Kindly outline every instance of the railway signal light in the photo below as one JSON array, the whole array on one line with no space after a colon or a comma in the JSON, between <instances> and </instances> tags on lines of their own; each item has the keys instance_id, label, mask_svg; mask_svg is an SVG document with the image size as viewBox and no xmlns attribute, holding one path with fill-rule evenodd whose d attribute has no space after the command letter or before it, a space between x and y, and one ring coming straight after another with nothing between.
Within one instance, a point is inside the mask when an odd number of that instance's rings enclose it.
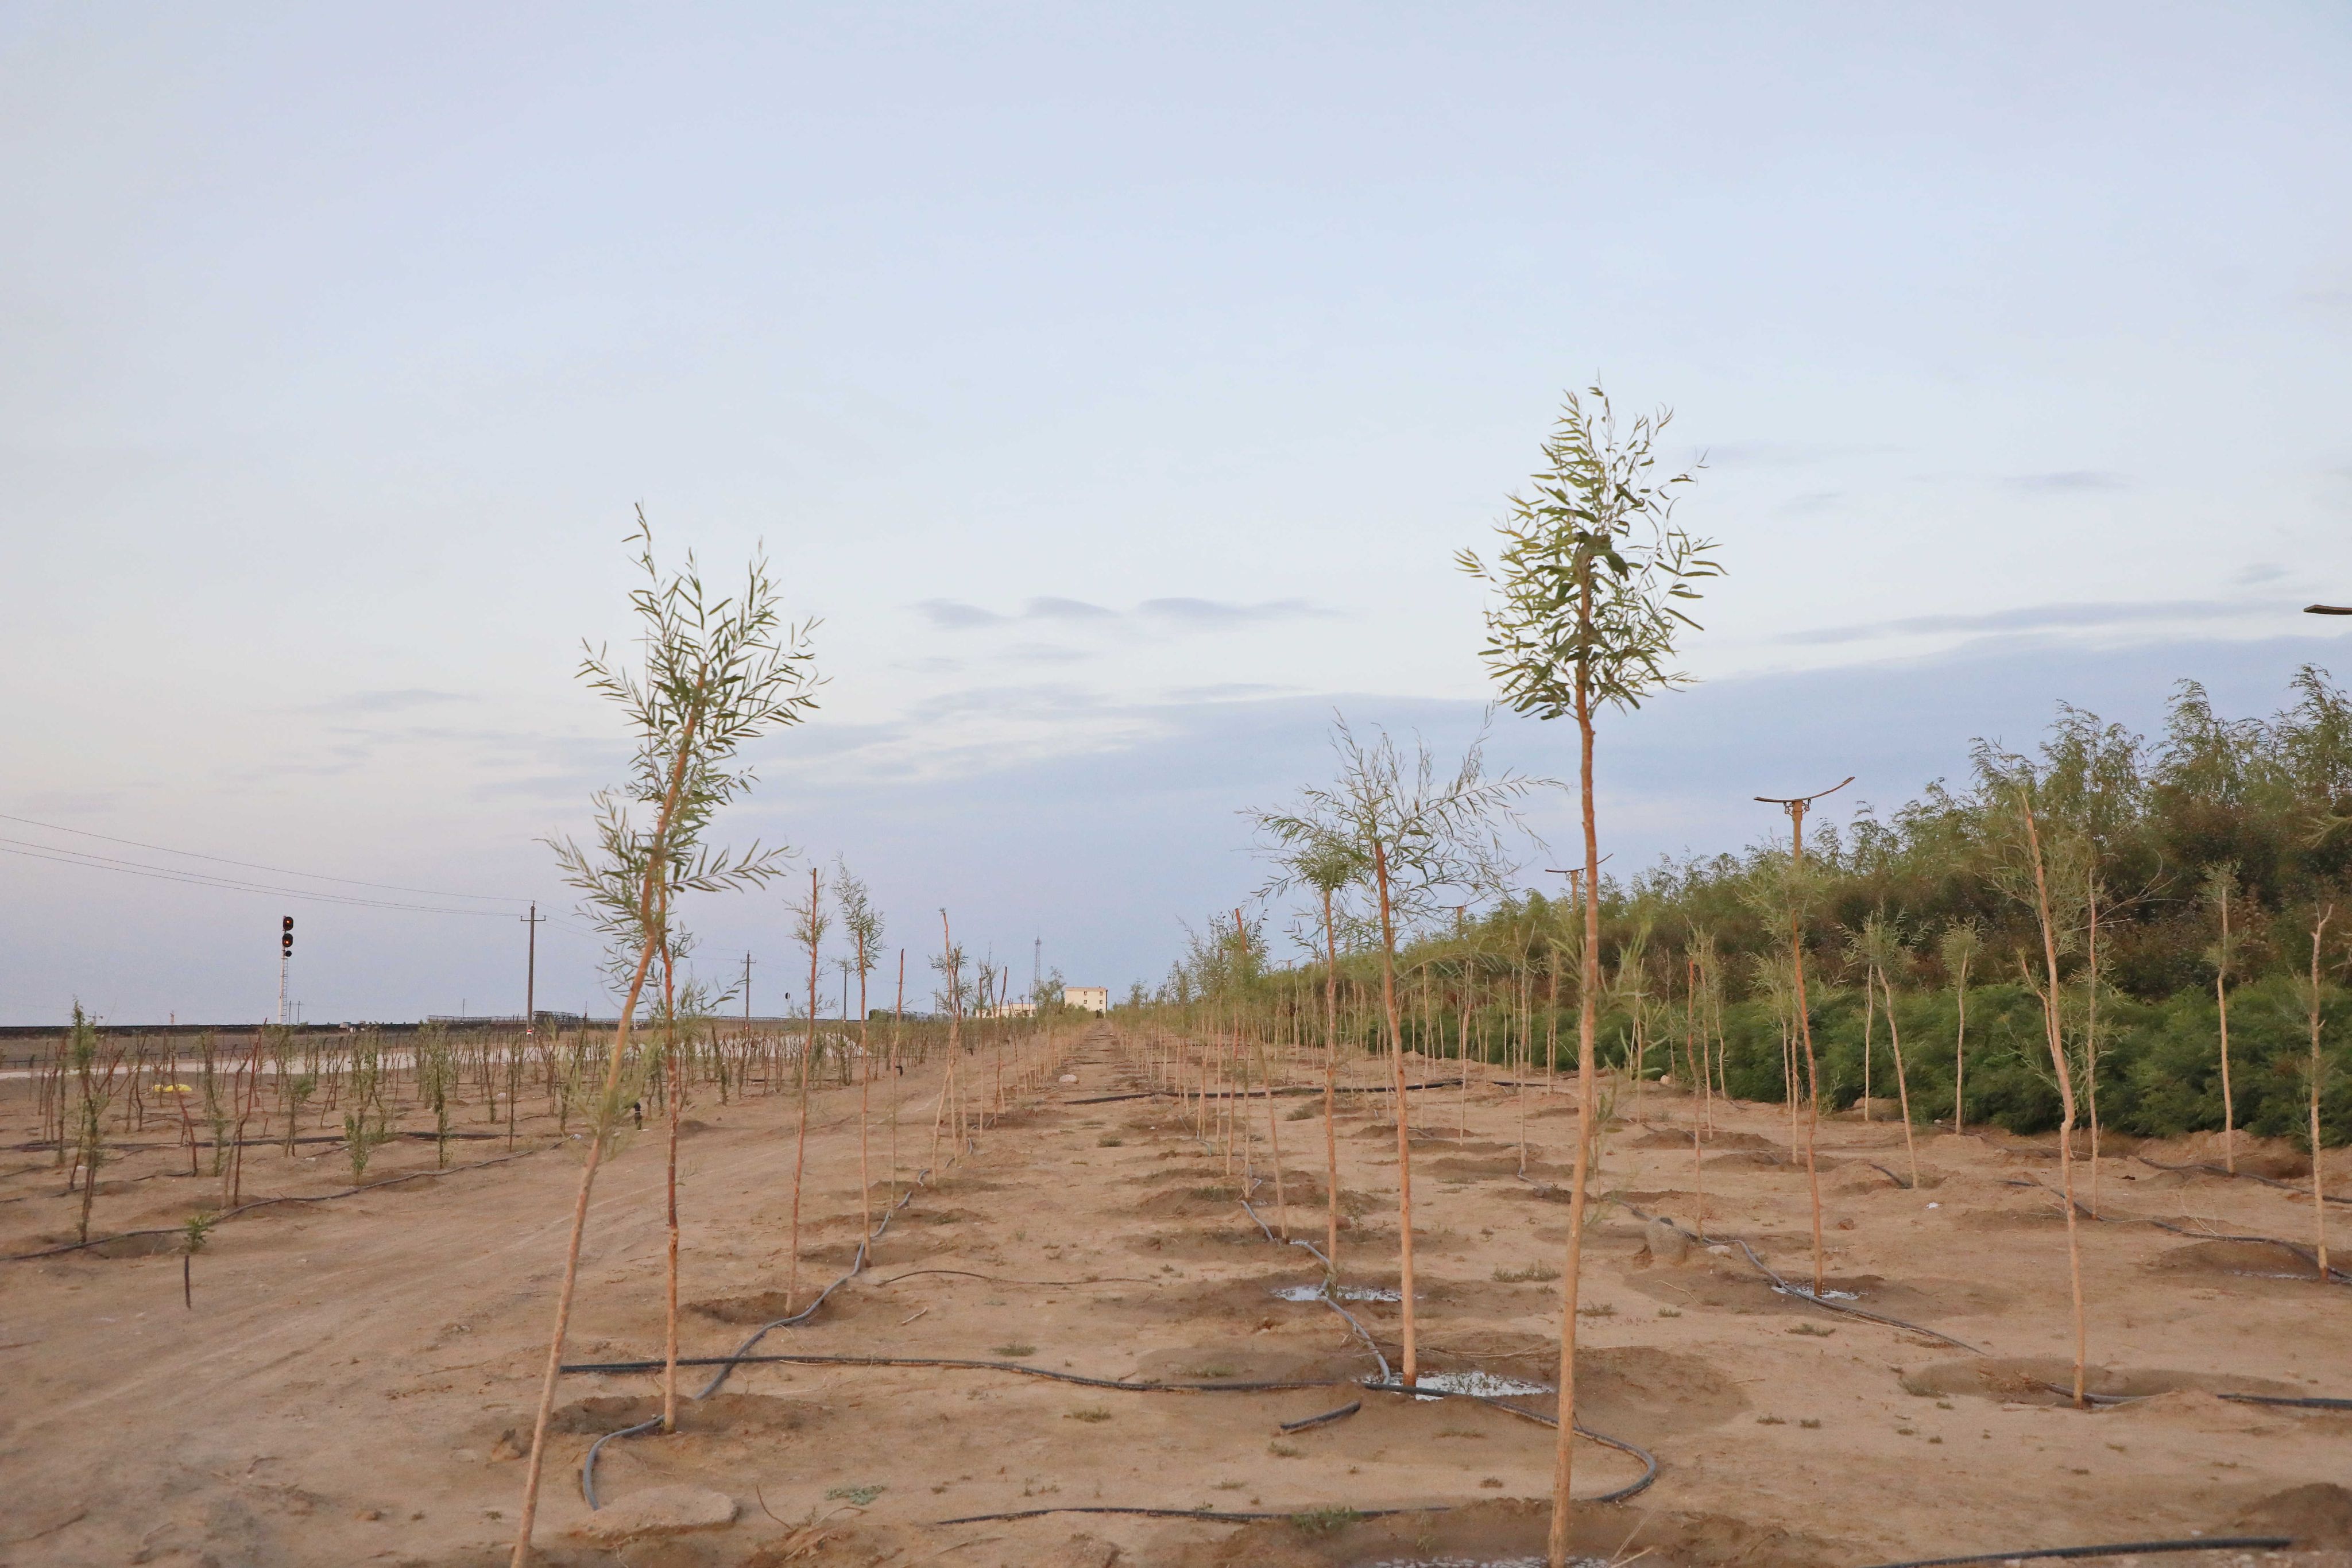
<instances>
[{"instance_id":1,"label":"railway signal light","mask_svg":"<svg viewBox=\"0 0 2352 1568\"><path fill-rule=\"evenodd\" d=\"M281 934L281 956L290 956L293 946L294 918L290 915L282 916Z\"/></svg>"}]
</instances>

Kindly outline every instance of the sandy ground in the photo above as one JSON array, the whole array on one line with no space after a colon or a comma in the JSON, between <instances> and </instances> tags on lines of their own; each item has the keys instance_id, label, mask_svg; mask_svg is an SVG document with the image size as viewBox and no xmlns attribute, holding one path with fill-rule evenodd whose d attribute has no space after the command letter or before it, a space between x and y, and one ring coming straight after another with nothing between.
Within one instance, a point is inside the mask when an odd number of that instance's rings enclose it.
<instances>
[{"instance_id":1,"label":"sandy ground","mask_svg":"<svg viewBox=\"0 0 2352 1568\"><path fill-rule=\"evenodd\" d=\"M598 1476L608 1506L671 1482L716 1489L737 1505L731 1526L607 1548L583 1540L579 1465L592 1437L643 1416L655 1377L567 1375L538 1529L543 1561L564 1563L1047 1564L1491 1561L1540 1542L1552 1434L1488 1406L1363 1393L1359 1415L1289 1436L1279 1426L1344 1404L1373 1360L1338 1312L1274 1292L1321 1278L1308 1253L1271 1242L1237 1203L1226 1157L1194 1139L1194 1112L1166 1097L1083 1103L1150 1088L1131 1044L1099 1028L1071 1043L1066 1072L907 1205L860 1275L768 1351L992 1359L1118 1379L1313 1381L1336 1385L1270 1393L1152 1393L1079 1387L987 1369L745 1365L674 1435L608 1446ZM2318 1285L2285 1249L2202 1241L2145 1224L2309 1240L2308 1196L2111 1154L2102 1171L2102 1221L2083 1223L2095 1389L2158 1396L2091 1414L2061 1407L2033 1380L2066 1378L2071 1351L2064 1235L2049 1141L1921 1135L1922 1187L1907 1190L1900 1127L1825 1122L1821 1141L1830 1283L1870 1311L1935 1329L1983 1354L1777 1294L1737 1250L1655 1257L1636 1210L1693 1223L1692 1100L1656 1087L1620 1103L1586 1262L1580 1418L1657 1455L1656 1483L1631 1502L1580 1511L1580 1544L1594 1555L1795 1567L2230 1531L2294 1514L2290 1534L2319 1531L2352 1500L2282 1491L2352 1479L2352 1413L2233 1405L2217 1391L2352 1396L2352 1287ZM578 1165L532 1122L522 1157L328 1202L257 1209L218 1228L183 1309L179 1258L140 1242L0 1266L0 1564L484 1564L505 1560ZM1416 1093L1414 1179L1423 1367L1549 1384L1556 1363L1563 1169L1576 1122L1560 1097L1497 1086ZM790 1195L790 1101L694 1103L681 1152L687 1352L721 1354L778 1310ZM661 1348L661 1142L650 1129L607 1166L596 1193L569 1360L643 1358ZM1789 1279L1811 1277L1808 1189L1779 1107L1722 1107L1704 1166L1710 1236L1743 1238ZM1396 1158L1385 1100L1342 1102L1340 1274L1350 1286L1394 1287ZM845 1268L861 1229L855 1090L818 1097L804 1207L802 1299ZM35 1134L29 1089L10 1087L0 1111L0 1253L70 1239L73 1209ZM161 1134L104 1173L96 1232L169 1225L215 1190ZM1082 1513L940 1526L960 1515L1108 1505L1276 1513L1433 1506L1456 1511L1313 1529ZM1276 1100L1296 1233L1323 1237L1319 1100ZM349 1176L333 1145L248 1151L247 1197L337 1191ZM902 1166L927 1152L937 1070L907 1076ZM1579 1493L1622 1487L1642 1472L1624 1453L1579 1443ZM369 1179L433 1167L431 1145L382 1150ZM1394 1361L1397 1303L1349 1303ZM453 1164L502 1155L502 1140L456 1145ZM2178 1144L2137 1152L2175 1165L2206 1151ZM2196 1553L2179 1563L2263 1562L2263 1554ZM2331 1241L2352 1255L2352 1209L2342 1209ZM1266 1176L1262 1108L1251 1165ZM875 1203L887 1197L877 1127Z\"/></svg>"}]
</instances>

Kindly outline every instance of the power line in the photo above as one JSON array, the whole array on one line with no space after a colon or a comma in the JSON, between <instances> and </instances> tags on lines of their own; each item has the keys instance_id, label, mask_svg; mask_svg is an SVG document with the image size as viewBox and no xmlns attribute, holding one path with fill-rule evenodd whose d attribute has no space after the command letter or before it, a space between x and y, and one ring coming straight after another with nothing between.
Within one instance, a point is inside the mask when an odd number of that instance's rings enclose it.
<instances>
[{"instance_id":1,"label":"power line","mask_svg":"<svg viewBox=\"0 0 2352 1568\"><path fill-rule=\"evenodd\" d=\"M217 890L252 893L344 906L478 916L509 917L510 912L422 905L272 886L215 876L208 873L150 866L46 846L18 847L24 841L0 839L0 852L88 869L95 869Z\"/></svg>"},{"instance_id":2,"label":"power line","mask_svg":"<svg viewBox=\"0 0 2352 1568\"><path fill-rule=\"evenodd\" d=\"M312 880L438 897L494 902L529 902L524 899L503 895L484 895L374 883L305 872L170 848L57 824L51 824L0 811L0 820L160 852ZM23 841L0 841L17 843Z\"/></svg>"}]
</instances>

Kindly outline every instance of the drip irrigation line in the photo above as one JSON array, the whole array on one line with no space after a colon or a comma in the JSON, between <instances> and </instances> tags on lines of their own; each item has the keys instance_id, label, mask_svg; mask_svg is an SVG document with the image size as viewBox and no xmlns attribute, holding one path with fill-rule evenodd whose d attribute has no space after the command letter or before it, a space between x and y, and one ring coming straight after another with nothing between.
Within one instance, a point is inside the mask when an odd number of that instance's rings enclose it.
<instances>
[{"instance_id":1,"label":"drip irrigation line","mask_svg":"<svg viewBox=\"0 0 2352 1568\"><path fill-rule=\"evenodd\" d=\"M1331 1387L1330 1381L1176 1382L1161 1381L1146 1382L1112 1379L1029 1365L1020 1362L963 1358L933 1358L789 1353L771 1353L708 1357L680 1357L677 1365L805 1364L879 1367L917 1367L1001 1371L1085 1386L1146 1393L1276 1392ZM661 1359L562 1364L562 1372L609 1375L658 1371L666 1364Z\"/></svg>"},{"instance_id":2,"label":"drip irrigation line","mask_svg":"<svg viewBox=\"0 0 2352 1568\"><path fill-rule=\"evenodd\" d=\"M2100 1214L2075 1198L2074 1207L2080 1217L2101 1223L2146 1224L2168 1232L2200 1240L2214 1240L2268 1245L2284 1249L2316 1271L2319 1263L2315 1250L2288 1239L2259 1235L2201 1231L2152 1217L2116 1217ZM2061 1199L2062 1213L2065 1196L2033 1179L2012 1179L2005 1185L2038 1190ZM2352 1285L2352 1274L2330 1265L2327 1271L2328 1283Z\"/></svg>"},{"instance_id":3,"label":"drip irrigation line","mask_svg":"<svg viewBox=\"0 0 2352 1568\"><path fill-rule=\"evenodd\" d=\"M2294 1546L2292 1538L2269 1536L2230 1537L2226 1536L2000 1552L1874 1565L1874 1568L1957 1568L1960 1565L2009 1563L2026 1560L2062 1559L2203 1551L2282 1550Z\"/></svg>"},{"instance_id":4,"label":"drip irrigation line","mask_svg":"<svg viewBox=\"0 0 2352 1568\"><path fill-rule=\"evenodd\" d=\"M2214 1397L2235 1403L2272 1406L2352 1410L2352 1399L2317 1396L2269 1396L2220 1391ZM2086 1403L2102 1406L2117 1406L2138 1403L2160 1395L2107 1395L2086 1391L2084 1396ZM2040 1386L2070 1401L2074 1398L2072 1390L2037 1378L2033 1381ZM2183 1392L2194 1390L2172 1390L2168 1392Z\"/></svg>"},{"instance_id":5,"label":"drip irrigation line","mask_svg":"<svg viewBox=\"0 0 2352 1568\"><path fill-rule=\"evenodd\" d=\"M1895 1182L1897 1187L1904 1190L1915 1190L1911 1182L1875 1161L1864 1161L1863 1163L1886 1176Z\"/></svg>"},{"instance_id":6,"label":"drip irrigation line","mask_svg":"<svg viewBox=\"0 0 2352 1568\"><path fill-rule=\"evenodd\" d=\"M877 1288L893 1284L904 1280L923 1275L955 1275L994 1282L1018 1285L1048 1287L1106 1283L1158 1283L1154 1280L1139 1277L1103 1277L1075 1281L1050 1281L1021 1280L953 1269L921 1269L908 1271L887 1279L871 1281Z\"/></svg>"},{"instance_id":7,"label":"drip irrigation line","mask_svg":"<svg viewBox=\"0 0 2352 1568\"><path fill-rule=\"evenodd\" d=\"M1296 1421L1280 1423L1279 1429L1286 1433L1297 1433L1311 1429L1343 1419L1360 1411L1362 1403L1360 1399L1351 1401L1345 1406Z\"/></svg>"},{"instance_id":8,"label":"drip irrigation line","mask_svg":"<svg viewBox=\"0 0 2352 1568\"><path fill-rule=\"evenodd\" d=\"M1156 1098L1193 1099L1198 1097L1191 1092L1170 1090L1154 1090L1110 1095L1072 1099L1060 1102L1063 1105L1087 1105ZM1262 1088L1247 1092L1247 1098L1318 1096L1324 1092L1321 1085L1290 1085L1268 1090ZM1336 1094L1377 1094L1396 1092L1392 1083L1363 1086L1337 1085ZM1406 1084L1408 1092L1459 1088L1459 1080L1446 1080ZM1222 1092L1212 1098L1223 1099Z\"/></svg>"},{"instance_id":9,"label":"drip irrigation line","mask_svg":"<svg viewBox=\"0 0 2352 1568\"><path fill-rule=\"evenodd\" d=\"M1734 1239L1754 1266L1770 1279L1780 1292L1822 1309L1921 1334L1979 1355L1989 1354L1980 1348L1940 1332L1902 1320L1826 1299L1803 1287L1790 1282L1765 1265L1745 1239Z\"/></svg>"},{"instance_id":10,"label":"drip irrigation line","mask_svg":"<svg viewBox=\"0 0 2352 1568\"><path fill-rule=\"evenodd\" d=\"M849 1268L803 1310L760 1325L730 1356L688 1358L627 1364L615 1368L579 1365L562 1365L561 1371L656 1370L671 1365L716 1365L719 1370L694 1399L698 1402L715 1396L739 1364L791 1360L794 1358L748 1354L768 1333L779 1328L796 1326L814 1314L836 1290L864 1270L871 1247L886 1233L896 1216L910 1203L917 1191L928 1186L932 1170L927 1166L917 1171L905 1193L887 1207L879 1224L862 1239ZM583 1497L593 1512L601 1507L595 1486L595 1468L603 1448L610 1442L656 1430L663 1424L658 1416L604 1435L592 1444L583 1460L581 1482ZM977 1146L967 1137L967 1154Z\"/></svg>"},{"instance_id":11,"label":"drip irrigation line","mask_svg":"<svg viewBox=\"0 0 2352 1568\"><path fill-rule=\"evenodd\" d=\"M2132 1156L2158 1170L2178 1173L2204 1173L2232 1179L2249 1180L2306 1198L2310 1196L2308 1189L2251 1172L2231 1172L2224 1166L2205 1163L2169 1165L2150 1159L2142 1154ZM2324 1203L2352 1206L2352 1197L2322 1193Z\"/></svg>"},{"instance_id":12,"label":"drip irrigation line","mask_svg":"<svg viewBox=\"0 0 2352 1568\"><path fill-rule=\"evenodd\" d=\"M1014 1521L1059 1514L1110 1515L1195 1520L1213 1522L1246 1522L1295 1520L1325 1511L1342 1511L1351 1519L1391 1517L1403 1514L1450 1511L1454 1505L1438 1504L1421 1508L1387 1508L1371 1510L1261 1511L1189 1510L1137 1506L1076 1505L980 1514L929 1521L929 1529L978 1522Z\"/></svg>"},{"instance_id":13,"label":"drip irrigation line","mask_svg":"<svg viewBox=\"0 0 2352 1568\"><path fill-rule=\"evenodd\" d=\"M307 1196L290 1196L263 1199L226 1210L214 1217L217 1223L255 1210L283 1204L316 1203L332 1201L409 1181L443 1176L508 1163L541 1153L544 1149L529 1149L485 1161L412 1173L325 1194ZM0 1262L28 1260L100 1247L117 1241L148 1236L180 1235L183 1229L177 1227L135 1230L28 1253L0 1256Z\"/></svg>"}]
</instances>

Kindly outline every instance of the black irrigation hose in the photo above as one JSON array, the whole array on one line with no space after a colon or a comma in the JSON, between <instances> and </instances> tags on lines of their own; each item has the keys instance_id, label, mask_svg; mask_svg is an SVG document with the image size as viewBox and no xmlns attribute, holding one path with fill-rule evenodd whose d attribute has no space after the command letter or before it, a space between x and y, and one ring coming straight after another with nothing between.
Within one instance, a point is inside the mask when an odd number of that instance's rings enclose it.
<instances>
[{"instance_id":1,"label":"black irrigation hose","mask_svg":"<svg viewBox=\"0 0 2352 1568\"><path fill-rule=\"evenodd\" d=\"M1340 1420L1360 1412L1362 1406L1360 1399L1351 1401L1345 1406L1296 1421L1280 1423L1279 1429L1286 1433L1302 1432Z\"/></svg>"},{"instance_id":2,"label":"black irrigation hose","mask_svg":"<svg viewBox=\"0 0 2352 1568\"><path fill-rule=\"evenodd\" d=\"M1028 1365L1019 1362L962 1358L926 1358L870 1355L775 1353L711 1357L680 1357L677 1365L799 1364L885 1367L894 1366L1003 1371L1091 1387L1138 1392L1274 1392L1330 1387L1329 1381L1191 1382L1142 1382L1105 1378ZM562 1364L562 1372L608 1375L658 1371L667 1364L660 1359Z\"/></svg>"},{"instance_id":3,"label":"black irrigation hose","mask_svg":"<svg viewBox=\"0 0 2352 1568\"><path fill-rule=\"evenodd\" d=\"M1365 1342L1381 1367L1381 1380L1360 1385L1372 1391L1409 1394L1418 1397L1467 1398L1557 1430L1559 1420L1504 1402L1497 1397L1452 1390L1422 1388L1397 1381L1383 1354L1361 1323L1343 1309L1328 1289L1318 1298L1341 1315ZM1644 1474L1631 1486L1590 1500L1616 1501L1636 1495L1653 1483L1660 1468L1655 1457L1635 1446L1577 1424L1576 1434L1640 1458L1645 1467ZM1271 1241L1279 1240L1244 1197L1239 1201ZM1353 1412L1352 1408L1315 1417L1300 1425L1299 1430ZM1322 1256L1311 1244L1295 1239L1292 1243Z\"/></svg>"},{"instance_id":4,"label":"black irrigation hose","mask_svg":"<svg viewBox=\"0 0 2352 1568\"><path fill-rule=\"evenodd\" d=\"M973 1515L929 1521L930 1528L981 1522L1016 1521L1058 1514L1111 1515L1196 1520L1213 1522L1245 1522L1300 1520L1323 1512L1342 1513L1349 1520L1387 1517L1413 1513L1449 1511L1454 1505L1438 1504L1422 1508L1391 1508L1370 1510L1268 1511L1241 1511L1096 1505L1055 1507Z\"/></svg>"},{"instance_id":5,"label":"black irrigation hose","mask_svg":"<svg viewBox=\"0 0 2352 1568\"><path fill-rule=\"evenodd\" d=\"M1822 1298L1804 1287L1788 1281L1763 1263L1745 1239L1734 1239L1751 1263L1770 1279L1780 1292L1820 1308L1920 1334L1979 1355L1988 1354L1980 1348L1937 1331L1905 1321Z\"/></svg>"},{"instance_id":6,"label":"black irrigation hose","mask_svg":"<svg viewBox=\"0 0 2352 1568\"><path fill-rule=\"evenodd\" d=\"M2025 1550L1932 1559L1874 1565L1874 1568L1955 1568L1968 1564L2001 1563L2026 1560L2079 1558L2215 1550L2281 1550L2294 1545L2287 1537L2252 1536L2248 1537L2216 1537Z\"/></svg>"},{"instance_id":7,"label":"black irrigation hose","mask_svg":"<svg viewBox=\"0 0 2352 1568\"><path fill-rule=\"evenodd\" d=\"M2287 1396L2221 1392L2213 1396L2230 1402L2272 1406L2352 1410L2352 1399L2317 1396ZM2126 1396L2099 1394L2086 1391L2084 1400L2091 1405L2102 1406L2120 1406L2159 1396L2155 1395ZM2037 1385L2071 1401L2073 1391L2037 1378Z\"/></svg>"},{"instance_id":8,"label":"black irrigation hose","mask_svg":"<svg viewBox=\"0 0 2352 1568\"><path fill-rule=\"evenodd\" d=\"M1065 1105L1088 1105L1158 1098L1192 1099L1198 1097L1191 1092L1170 1090L1150 1090L1109 1095L1073 1099L1058 1102ZM1248 1097L1255 1098L1269 1094L1283 1097L1298 1097L1321 1094L1324 1091L1320 1085L1290 1085L1268 1090L1261 1089L1251 1092ZM1335 1092L1339 1094L1373 1094L1396 1092L1392 1083L1363 1086L1338 1085ZM1459 1079L1406 1084L1407 1091L1448 1089L1459 1087Z\"/></svg>"},{"instance_id":9,"label":"black irrigation hose","mask_svg":"<svg viewBox=\"0 0 2352 1568\"><path fill-rule=\"evenodd\" d=\"M415 1172L322 1195L284 1197L263 1199L221 1212L215 1220L226 1220L254 1210L283 1204L330 1202L409 1181L446 1176L508 1163L540 1153L544 1149L530 1149L488 1160L462 1166ZM0 1262L30 1260L107 1245L115 1241L147 1236L181 1235L181 1227L133 1230L82 1242L21 1254L0 1255Z\"/></svg>"},{"instance_id":10,"label":"black irrigation hose","mask_svg":"<svg viewBox=\"0 0 2352 1568\"><path fill-rule=\"evenodd\" d=\"M2162 1171L2204 1173L2233 1179L2250 1180L2305 1197L2309 1196L2307 1189L2251 1172L2231 1172L2224 1166L2203 1163L2168 1165L2140 1155L2133 1156L2142 1163ZM2352 1197L2326 1194L2322 1192L2322 1200L2326 1203L2352 1206Z\"/></svg>"},{"instance_id":11,"label":"black irrigation hose","mask_svg":"<svg viewBox=\"0 0 2352 1568\"><path fill-rule=\"evenodd\" d=\"M887 1210L881 1221L861 1242L849 1268L802 1311L760 1325L730 1357L679 1358L676 1365L716 1365L720 1368L702 1392L692 1396L698 1401L709 1398L719 1391L737 1365L749 1362L772 1362L793 1358L772 1356L752 1356L746 1354L773 1329L796 1325L813 1316L843 1284L863 1270L871 1246L884 1235L896 1215L909 1204L917 1190L926 1185L931 1171L928 1167L919 1170L907 1191ZM592 1512L601 1508L594 1482L595 1466L605 1444L656 1429L662 1424L658 1416L599 1437L583 1458L582 1490ZM585 1365L565 1365L562 1371L657 1370L672 1364L658 1361L612 1368Z\"/></svg>"},{"instance_id":12,"label":"black irrigation hose","mask_svg":"<svg viewBox=\"0 0 2352 1568\"><path fill-rule=\"evenodd\" d=\"M2197 1230L2151 1217L2126 1217L2120 1219L2097 1213L2075 1198L2073 1206L2079 1216L2102 1223L2144 1223L2171 1233L2200 1240L2216 1240L2270 1245L2285 1249L2316 1270L2319 1263L2315 1250L2290 1239L2261 1235L2221 1233ZM2060 1199L2063 1211L2064 1197L2038 1181L2028 1179L2012 1179L2005 1185L2040 1190ZM2352 1275L2331 1265L2327 1271L2327 1283L2352 1285Z\"/></svg>"}]
</instances>

